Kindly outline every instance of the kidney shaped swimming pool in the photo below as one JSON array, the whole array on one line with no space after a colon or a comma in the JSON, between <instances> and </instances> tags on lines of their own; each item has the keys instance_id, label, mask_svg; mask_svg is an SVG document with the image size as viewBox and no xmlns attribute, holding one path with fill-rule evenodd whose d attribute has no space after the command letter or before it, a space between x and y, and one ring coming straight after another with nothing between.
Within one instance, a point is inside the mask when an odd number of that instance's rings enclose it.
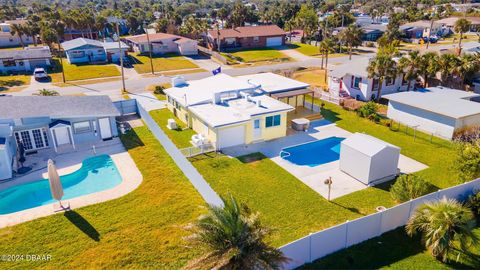
<instances>
[{"instance_id":1,"label":"kidney shaped swimming pool","mask_svg":"<svg viewBox=\"0 0 480 270\"><path fill-rule=\"evenodd\" d=\"M80 169L70 174L62 176L60 178L64 191L64 195L62 200L70 199L94 193L113 188L121 183L122 179L111 157L107 155L98 155L84 160ZM36 181L11 187L4 190L0 191L0 215L12 213L39 206L51 204L56 202L51 195L48 179L43 179Z\"/></svg>"},{"instance_id":2,"label":"kidney shaped swimming pool","mask_svg":"<svg viewBox=\"0 0 480 270\"><path fill-rule=\"evenodd\" d=\"M284 159L292 163L297 165L313 167L335 161L339 159L340 149L340 144L345 138L333 137L328 138L324 139L302 144L297 145L285 148L280 152L280 156Z\"/></svg>"}]
</instances>

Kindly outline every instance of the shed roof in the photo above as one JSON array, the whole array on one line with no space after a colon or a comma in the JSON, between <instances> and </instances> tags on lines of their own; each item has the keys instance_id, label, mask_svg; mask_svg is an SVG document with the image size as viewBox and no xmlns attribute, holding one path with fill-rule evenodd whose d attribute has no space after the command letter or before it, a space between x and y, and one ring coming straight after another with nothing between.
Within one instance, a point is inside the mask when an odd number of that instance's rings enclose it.
<instances>
[{"instance_id":1,"label":"shed roof","mask_svg":"<svg viewBox=\"0 0 480 270\"><path fill-rule=\"evenodd\" d=\"M232 29L209 30L208 33L212 38L217 38L219 33L221 39L235 37L240 38L244 37L267 36L275 36L286 35L286 32L276 25L263 25L259 26L249 26L239 27Z\"/></svg>"},{"instance_id":2,"label":"shed roof","mask_svg":"<svg viewBox=\"0 0 480 270\"><path fill-rule=\"evenodd\" d=\"M368 67L370 61L370 57L359 57L351 60L344 64L336 66L331 70L328 72L329 76L333 77L340 78L348 74L356 76L367 77L368 75L367 67Z\"/></svg>"},{"instance_id":3,"label":"shed roof","mask_svg":"<svg viewBox=\"0 0 480 270\"><path fill-rule=\"evenodd\" d=\"M119 45L118 47L118 42L103 42L102 44L105 50L112 50L117 49L118 51ZM119 42L121 43L121 48L124 49L129 49L129 46L123 42Z\"/></svg>"},{"instance_id":4,"label":"shed roof","mask_svg":"<svg viewBox=\"0 0 480 270\"><path fill-rule=\"evenodd\" d=\"M341 142L342 145L346 145L370 157L374 156L378 153L387 148L391 148L400 149L400 148L394 145L390 144L375 137L362 133L355 133L350 136Z\"/></svg>"},{"instance_id":5,"label":"shed roof","mask_svg":"<svg viewBox=\"0 0 480 270\"><path fill-rule=\"evenodd\" d=\"M468 92L461 90L457 90L449 88L439 87L432 87L430 88L424 89L417 91L402 92L383 96L384 98L416 108L431 112L456 119L468 116L480 114L480 103L469 100L474 97L479 97L480 95L472 92Z\"/></svg>"},{"instance_id":6,"label":"shed roof","mask_svg":"<svg viewBox=\"0 0 480 270\"><path fill-rule=\"evenodd\" d=\"M29 117L45 117L56 118L79 117L91 117L114 116L119 116L119 113L108 96L6 96L0 98L0 119L17 119Z\"/></svg>"},{"instance_id":7,"label":"shed roof","mask_svg":"<svg viewBox=\"0 0 480 270\"><path fill-rule=\"evenodd\" d=\"M18 60L37 59L48 59L52 57L50 50L48 46L43 47L31 48L20 50L0 50L0 59Z\"/></svg>"},{"instance_id":8,"label":"shed roof","mask_svg":"<svg viewBox=\"0 0 480 270\"><path fill-rule=\"evenodd\" d=\"M262 73L240 76L236 78L248 81L257 85L260 85L263 91L270 93L280 92L301 89L307 88L311 85L295 80L273 73L268 72L266 73Z\"/></svg>"},{"instance_id":9,"label":"shed roof","mask_svg":"<svg viewBox=\"0 0 480 270\"><path fill-rule=\"evenodd\" d=\"M77 38L75 39L61 43L62 48L65 50L70 50L78 48L85 45L89 45L103 48L103 43L99 41L85 38Z\"/></svg>"},{"instance_id":10,"label":"shed roof","mask_svg":"<svg viewBox=\"0 0 480 270\"><path fill-rule=\"evenodd\" d=\"M164 33L156 33L154 34L149 34L148 38L147 40L147 35L145 34L138 35L127 37L125 37L125 39L131 42L136 43L147 43L149 38L151 42L159 42L163 40L172 39L176 39L182 43L189 41L195 42L197 42L193 40L188 38L176 35Z\"/></svg>"}]
</instances>

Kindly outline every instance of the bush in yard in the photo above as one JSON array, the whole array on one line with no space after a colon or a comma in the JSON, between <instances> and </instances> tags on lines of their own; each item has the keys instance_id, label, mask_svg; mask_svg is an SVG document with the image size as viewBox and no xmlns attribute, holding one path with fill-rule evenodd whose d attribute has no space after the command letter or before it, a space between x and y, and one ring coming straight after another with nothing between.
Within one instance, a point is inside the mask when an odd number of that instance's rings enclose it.
<instances>
[{"instance_id":1,"label":"bush in yard","mask_svg":"<svg viewBox=\"0 0 480 270\"><path fill-rule=\"evenodd\" d=\"M460 179L464 181L464 182L472 180L480 176L480 140L477 140L471 143L465 142L457 142L457 156L455 164L456 168L458 171Z\"/></svg>"},{"instance_id":2,"label":"bush in yard","mask_svg":"<svg viewBox=\"0 0 480 270\"><path fill-rule=\"evenodd\" d=\"M365 104L357 110L358 115L364 118L367 118L374 121L379 121L379 118L377 113L378 111L378 106L375 102L371 101Z\"/></svg>"},{"instance_id":3,"label":"bush in yard","mask_svg":"<svg viewBox=\"0 0 480 270\"><path fill-rule=\"evenodd\" d=\"M475 215L477 219L480 219L480 190L475 190L474 194L470 195L465 204L465 206L472 210L473 214Z\"/></svg>"},{"instance_id":4,"label":"bush in yard","mask_svg":"<svg viewBox=\"0 0 480 270\"><path fill-rule=\"evenodd\" d=\"M480 139L480 126L478 125L472 125L470 126L465 126L461 128L455 130L453 136L453 140L459 142L471 142L469 143L476 141Z\"/></svg>"},{"instance_id":5,"label":"bush in yard","mask_svg":"<svg viewBox=\"0 0 480 270\"><path fill-rule=\"evenodd\" d=\"M433 191L433 186L418 176L409 174L405 174L398 177L396 181L389 190L393 199L398 202L404 202L416 198L420 197Z\"/></svg>"},{"instance_id":6,"label":"bush in yard","mask_svg":"<svg viewBox=\"0 0 480 270\"><path fill-rule=\"evenodd\" d=\"M54 90L42 89L38 91L38 95L43 96L59 96L59 93L56 91Z\"/></svg>"},{"instance_id":7,"label":"bush in yard","mask_svg":"<svg viewBox=\"0 0 480 270\"><path fill-rule=\"evenodd\" d=\"M165 87L161 85L156 85L158 86L155 86L154 94L159 94L164 95L165 93L164 94Z\"/></svg>"}]
</instances>

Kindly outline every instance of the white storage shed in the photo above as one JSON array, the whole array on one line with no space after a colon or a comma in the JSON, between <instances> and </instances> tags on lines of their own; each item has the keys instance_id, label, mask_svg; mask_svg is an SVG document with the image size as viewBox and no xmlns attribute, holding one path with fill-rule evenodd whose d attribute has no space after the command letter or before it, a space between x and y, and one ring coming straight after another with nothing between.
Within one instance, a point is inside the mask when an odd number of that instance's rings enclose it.
<instances>
[{"instance_id":1,"label":"white storage shed","mask_svg":"<svg viewBox=\"0 0 480 270\"><path fill-rule=\"evenodd\" d=\"M340 169L344 172L361 182L367 185L372 185L393 179L398 173L398 165L400 153L400 148L371 136L361 133L356 133L341 142L340 159Z\"/></svg>"}]
</instances>

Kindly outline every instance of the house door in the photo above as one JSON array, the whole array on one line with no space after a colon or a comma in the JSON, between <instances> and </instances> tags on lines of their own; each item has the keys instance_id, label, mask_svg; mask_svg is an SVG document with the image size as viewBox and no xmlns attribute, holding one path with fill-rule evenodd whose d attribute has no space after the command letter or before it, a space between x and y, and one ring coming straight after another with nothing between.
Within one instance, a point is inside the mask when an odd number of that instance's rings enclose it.
<instances>
[{"instance_id":1,"label":"house door","mask_svg":"<svg viewBox=\"0 0 480 270\"><path fill-rule=\"evenodd\" d=\"M70 144L69 132L67 127L60 127L54 129L55 134L57 143L58 146L66 144Z\"/></svg>"},{"instance_id":2,"label":"house door","mask_svg":"<svg viewBox=\"0 0 480 270\"><path fill-rule=\"evenodd\" d=\"M256 119L254 120L253 131L253 141L261 139L261 121L260 119Z\"/></svg>"},{"instance_id":3,"label":"house door","mask_svg":"<svg viewBox=\"0 0 480 270\"><path fill-rule=\"evenodd\" d=\"M97 121L99 121L100 130L101 138L103 139L107 139L112 138L112 134L111 130L110 119L108 118L101 118Z\"/></svg>"},{"instance_id":4,"label":"house door","mask_svg":"<svg viewBox=\"0 0 480 270\"><path fill-rule=\"evenodd\" d=\"M15 132L15 136L17 144L19 144L21 139L23 143L25 150L33 150L45 148L49 146L49 144L46 129L44 128L41 128L37 129L19 131Z\"/></svg>"}]
</instances>

